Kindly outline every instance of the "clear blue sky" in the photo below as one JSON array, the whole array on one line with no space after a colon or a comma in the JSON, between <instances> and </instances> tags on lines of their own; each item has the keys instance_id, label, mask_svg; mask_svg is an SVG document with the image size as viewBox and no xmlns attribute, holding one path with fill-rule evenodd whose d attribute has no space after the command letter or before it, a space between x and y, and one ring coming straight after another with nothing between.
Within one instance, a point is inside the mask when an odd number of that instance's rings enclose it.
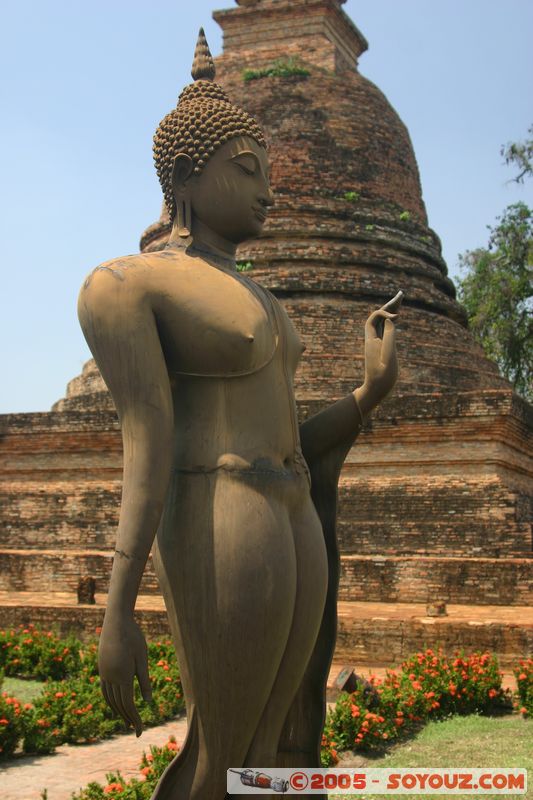
<instances>
[{"instance_id":1,"label":"clear blue sky","mask_svg":"<svg viewBox=\"0 0 533 800\"><path fill-rule=\"evenodd\" d=\"M140 233L159 216L161 195L151 160L151 138L159 120L173 106L181 88L190 81L189 72L198 26L204 26L214 54L221 52L221 34L211 17L212 10L232 6L234 0L143 0L28 0L3 4L0 56L0 96L3 115L0 151L2 272L1 285L1 413L46 410L63 395L67 381L76 375L89 355L76 319L76 296L85 273L105 259L137 251ZM510 203L520 199L533 204L533 186L519 187L507 182L512 173L501 164L500 144L524 137L533 117L533 2L526 0L348 0L344 8L369 40L370 50L360 59L360 70L383 90L410 130L418 161L430 223L440 236L451 273L456 273L457 253L487 243L487 226Z\"/></svg>"}]
</instances>

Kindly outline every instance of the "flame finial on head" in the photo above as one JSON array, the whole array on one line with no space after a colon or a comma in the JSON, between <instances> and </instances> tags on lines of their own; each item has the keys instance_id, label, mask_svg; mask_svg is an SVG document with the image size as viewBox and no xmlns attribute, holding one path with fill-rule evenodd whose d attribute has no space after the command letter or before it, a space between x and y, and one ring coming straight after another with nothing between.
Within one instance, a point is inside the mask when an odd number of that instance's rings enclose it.
<instances>
[{"instance_id":1,"label":"flame finial on head","mask_svg":"<svg viewBox=\"0 0 533 800\"><path fill-rule=\"evenodd\" d=\"M198 36L191 73L194 81L202 79L207 80L214 80L216 72L215 66L205 35L203 27L201 27Z\"/></svg>"}]
</instances>

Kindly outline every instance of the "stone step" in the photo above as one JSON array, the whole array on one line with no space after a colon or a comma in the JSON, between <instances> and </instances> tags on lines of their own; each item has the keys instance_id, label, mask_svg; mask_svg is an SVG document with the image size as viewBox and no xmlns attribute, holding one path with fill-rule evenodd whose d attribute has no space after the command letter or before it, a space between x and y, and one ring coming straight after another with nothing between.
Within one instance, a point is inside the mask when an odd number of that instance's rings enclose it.
<instances>
[{"instance_id":1,"label":"stone step","mask_svg":"<svg viewBox=\"0 0 533 800\"><path fill-rule=\"evenodd\" d=\"M341 573L339 596L341 600L362 602L409 603L424 603L438 600L450 603L470 603L478 605L533 605L533 558L449 558L410 556L343 556L341 558ZM75 592L81 577L88 576L95 578L98 592L107 592L114 550L2 549L0 553L0 590L15 591L31 591L36 585L43 591L60 591ZM150 557L140 586L143 594L158 593L159 588Z\"/></svg>"},{"instance_id":2,"label":"stone step","mask_svg":"<svg viewBox=\"0 0 533 800\"><path fill-rule=\"evenodd\" d=\"M62 481L16 481L0 484L0 506L2 510L0 526L0 547L38 548L106 549L114 546L121 499L121 480L107 480L103 477L98 480Z\"/></svg>"},{"instance_id":3,"label":"stone step","mask_svg":"<svg viewBox=\"0 0 533 800\"><path fill-rule=\"evenodd\" d=\"M527 557L533 555L531 523L527 522L515 526L510 535L508 529L471 518L459 518L451 522L433 522L430 515L424 520L401 519L397 517L379 520L358 517L347 522L341 515L337 527L337 537L341 551L346 554L372 555L378 553L386 555L421 555L446 556L452 553L457 556L502 557Z\"/></svg>"},{"instance_id":4,"label":"stone step","mask_svg":"<svg viewBox=\"0 0 533 800\"><path fill-rule=\"evenodd\" d=\"M104 551L90 550L70 550L4 549L0 550L0 590L19 592L32 591L37 585L42 592L76 592L80 578L87 576L95 578L98 592L107 592L112 565L114 550L110 548ZM146 594L159 593L159 586L152 565L150 555L141 584L141 593Z\"/></svg>"},{"instance_id":5,"label":"stone step","mask_svg":"<svg viewBox=\"0 0 533 800\"><path fill-rule=\"evenodd\" d=\"M404 475L400 478L389 474L382 477L360 477L355 472L363 472L363 465L348 465L339 482L339 504L338 535L341 552L366 555L381 553L395 555L424 554L496 557L522 553L524 557L533 555L531 528L533 517L532 497L522 490L511 490L493 477L478 476L474 479L443 470L441 475L424 476Z\"/></svg>"},{"instance_id":6,"label":"stone step","mask_svg":"<svg viewBox=\"0 0 533 800\"><path fill-rule=\"evenodd\" d=\"M533 609L529 607L517 607L448 605L448 617L432 618L425 616L425 606L420 604L345 602L338 603L338 631L335 661L344 664L376 664L394 666L418 650L429 647L436 649L441 647L448 656L463 648L467 652L487 650L496 654L503 666L510 667L522 658L528 658L533 648ZM75 594L55 592L0 592L0 613L3 627L32 623L42 627L53 626L64 633L71 631L84 638L94 637L102 624L107 596L103 594L96 594L96 605L77 605ZM139 595L136 607L136 615L146 635L152 637L170 634L162 598L155 595Z\"/></svg>"},{"instance_id":7,"label":"stone step","mask_svg":"<svg viewBox=\"0 0 533 800\"><path fill-rule=\"evenodd\" d=\"M440 600L450 603L471 603L477 605L533 605L533 558L485 558L375 555L369 556L341 555L340 600L396 603L423 603Z\"/></svg>"},{"instance_id":8,"label":"stone step","mask_svg":"<svg viewBox=\"0 0 533 800\"><path fill-rule=\"evenodd\" d=\"M493 476L460 476L445 473L439 476L402 475L401 479L390 473L386 477L368 476L365 465L348 463L340 479L338 534L340 549L344 554L365 555L407 555L476 556L489 558L532 555L531 522L533 518L532 500L526 492L516 489L511 491ZM120 469L116 477L97 475L70 480L11 480L0 484L0 548L38 548L106 549L114 546L121 496Z\"/></svg>"}]
</instances>

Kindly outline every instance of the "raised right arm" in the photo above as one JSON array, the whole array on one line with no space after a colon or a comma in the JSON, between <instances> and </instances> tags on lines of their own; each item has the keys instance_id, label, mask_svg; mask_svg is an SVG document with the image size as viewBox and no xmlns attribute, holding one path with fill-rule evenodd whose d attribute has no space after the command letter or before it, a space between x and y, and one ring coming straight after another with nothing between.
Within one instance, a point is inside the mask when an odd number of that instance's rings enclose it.
<instances>
[{"instance_id":1,"label":"raised right arm","mask_svg":"<svg viewBox=\"0 0 533 800\"><path fill-rule=\"evenodd\" d=\"M171 470L173 438L173 407L168 375L149 297L135 268L122 273L105 267L95 271L80 292L78 307L80 323L91 351L113 398L122 428L124 459L122 502L106 613L100 641L99 666L103 692L110 705L135 727L138 735L142 729L133 701L133 677L136 673L146 700L150 692L144 639L133 618L133 611L143 572L161 516Z\"/></svg>"}]
</instances>

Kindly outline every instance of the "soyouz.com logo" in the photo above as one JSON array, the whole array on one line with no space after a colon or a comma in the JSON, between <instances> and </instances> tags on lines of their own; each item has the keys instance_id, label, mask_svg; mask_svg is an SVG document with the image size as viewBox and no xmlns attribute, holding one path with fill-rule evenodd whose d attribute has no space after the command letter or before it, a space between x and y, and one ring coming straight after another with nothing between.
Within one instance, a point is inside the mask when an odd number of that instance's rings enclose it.
<instances>
[{"instance_id":1,"label":"soyouz.com logo","mask_svg":"<svg viewBox=\"0 0 533 800\"><path fill-rule=\"evenodd\" d=\"M228 769L227 776L227 790L229 794L286 794L323 794L328 791L337 794L361 794L365 793L380 794L459 794L488 795L501 794L522 795L527 792L527 769L479 768L447 768L443 769L423 768L395 769L280 769Z\"/></svg>"}]
</instances>

